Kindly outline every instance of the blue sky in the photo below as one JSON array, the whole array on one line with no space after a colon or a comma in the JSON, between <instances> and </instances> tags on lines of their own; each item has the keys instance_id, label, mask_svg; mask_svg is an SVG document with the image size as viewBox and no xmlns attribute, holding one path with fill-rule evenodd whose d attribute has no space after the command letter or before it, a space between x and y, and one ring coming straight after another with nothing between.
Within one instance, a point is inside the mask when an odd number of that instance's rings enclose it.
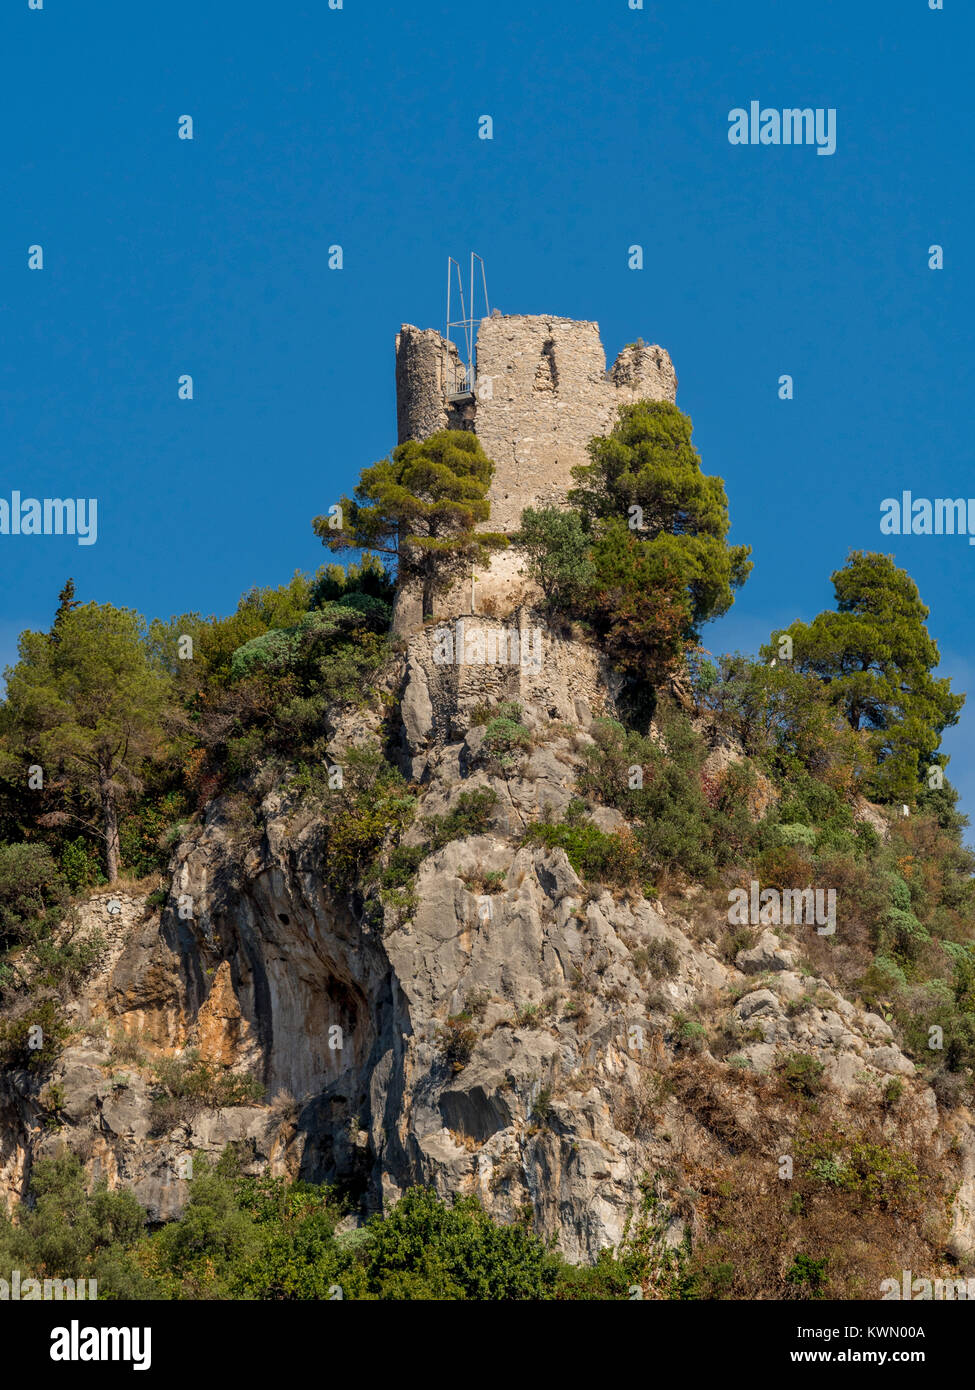
<instances>
[{"instance_id":1,"label":"blue sky","mask_svg":"<svg viewBox=\"0 0 975 1390\"><path fill-rule=\"evenodd\" d=\"M598 319L609 358L639 335L670 350L706 470L726 478L735 540L753 545L755 569L732 614L705 633L711 650L755 649L772 629L832 605L831 573L854 547L890 550L918 582L947 673L969 690L975 551L961 538L880 536L880 500L908 488L917 496L975 495L972 461L972 4L951 0L934 13L926 0L652 2L632 11L627 0L496 0L489 6L415 0L414 4L226 1L183 7L136 0L7 0L0 20L6 153L0 260L2 495L98 497L98 544L80 548L71 537L0 537L0 665L13 658L20 629L48 625L64 578L73 574L81 597L136 607L148 616L229 611L249 585L279 583L326 558L308 523L395 443L393 338L400 323L442 324L445 256L484 255L491 301L505 311ZM837 150L729 144L728 111L756 99L765 107L835 107ZM945 742L968 810L975 813L975 703ZM193 374L195 400L176 398L180 374ZM44 270L27 270L27 247L44 246ZM778 400L780 374L795 377L795 400ZM645 269L627 269L627 247L643 245ZM944 245L945 269L928 269L930 244ZM342 244L345 268L329 271L327 247ZM181 115L194 117L194 141L176 138ZM477 139L480 115L493 116L494 140Z\"/></svg>"}]
</instances>

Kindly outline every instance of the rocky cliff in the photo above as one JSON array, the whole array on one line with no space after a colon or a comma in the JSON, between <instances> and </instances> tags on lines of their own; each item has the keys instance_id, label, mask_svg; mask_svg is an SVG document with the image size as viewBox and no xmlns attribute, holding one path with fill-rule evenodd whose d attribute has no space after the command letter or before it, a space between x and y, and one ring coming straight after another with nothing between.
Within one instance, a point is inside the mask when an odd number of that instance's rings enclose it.
<instances>
[{"instance_id":1,"label":"rocky cliff","mask_svg":"<svg viewBox=\"0 0 975 1390\"><path fill-rule=\"evenodd\" d=\"M941 1249L963 1257L974 1241L975 1139L965 1108L944 1112L883 1019L831 985L810 928L755 931L738 951L727 948L727 894L685 887L657 897L582 880L564 852L526 835L547 813L562 816L577 792L595 718L613 713L613 684L596 650L578 636L551 634L527 608L509 617L508 626L545 642L544 661L469 666L436 661L437 631L418 633L389 661L364 708L335 713L328 757L341 768L354 748L385 747L414 785L417 812L403 842L420 864L410 892L371 904L329 888L321 800L298 777L269 780L256 768L245 795L219 798L187 830L174 853L162 905L126 890L93 896L79 908L80 929L106 937L101 960L67 1008L71 1032L53 1066L5 1072L0 1100L0 1183L10 1205L23 1196L34 1160L65 1145L113 1186L130 1186L158 1221L180 1211L193 1156L235 1145L246 1167L340 1183L367 1214L415 1183L476 1195L500 1221L529 1217L576 1262L619 1242L650 1190L667 1244L687 1243L720 1209L728 1183L748 1185L757 1202L785 1191L789 1165L829 1132L905 1153L928 1184L928 1215L903 1221L898 1256L930 1271ZM159 1059L193 1058L248 1086L192 1099L158 1094ZM501 759L485 747L487 719L512 700L530 737ZM584 796L586 823L626 836L621 814ZM450 813L477 791L484 811L472 834ZM711 756L717 771L738 756L726 740Z\"/></svg>"}]
</instances>

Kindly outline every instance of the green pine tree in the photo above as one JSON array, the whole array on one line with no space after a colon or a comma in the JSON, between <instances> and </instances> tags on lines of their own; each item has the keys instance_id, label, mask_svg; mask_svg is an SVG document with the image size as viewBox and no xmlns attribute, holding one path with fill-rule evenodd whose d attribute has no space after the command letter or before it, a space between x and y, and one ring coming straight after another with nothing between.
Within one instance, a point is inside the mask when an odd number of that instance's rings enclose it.
<instances>
[{"instance_id":1,"label":"green pine tree","mask_svg":"<svg viewBox=\"0 0 975 1390\"><path fill-rule=\"evenodd\" d=\"M722 478L703 474L700 457L691 442L691 420L670 402L640 401L620 409L617 423L609 436L593 438L589 446L591 463L572 470L578 485L569 494L569 502L578 508L590 530L605 537L601 567L610 567L606 549L617 553L639 542L640 563L628 559L625 566L637 574L656 574L682 591L687 626L685 638L695 640L701 624L726 612L734 601L734 591L744 583L751 569L750 546L728 546L726 538L730 526L727 499Z\"/></svg>"},{"instance_id":2,"label":"green pine tree","mask_svg":"<svg viewBox=\"0 0 975 1390\"><path fill-rule=\"evenodd\" d=\"M845 566L832 574L838 609L821 613L810 623L795 622L787 631L792 638L794 669L816 675L827 684L830 698L856 732L863 732L877 766L867 789L877 800L915 802L920 781L936 758L942 732L957 722L965 697L951 692L949 679L934 676L940 654L925 625L929 614L911 577L884 554L852 551Z\"/></svg>"},{"instance_id":3,"label":"green pine tree","mask_svg":"<svg viewBox=\"0 0 975 1390\"><path fill-rule=\"evenodd\" d=\"M396 447L391 456L363 470L353 498L343 497L335 513L314 519L313 531L334 551L363 548L392 558L401 582L421 582L423 591L423 613L431 612L434 596L449 587L475 564L486 564L491 552L508 544L504 535L474 530L491 514L487 495L494 469L475 434L467 431L441 431L422 441L408 441Z\"/></svg>"},{"instance_id":4,"label":"green pine tree","mask_svg":"<svg viewBox=\"0 0 975 1390\"><path fill-rule=\"evenodd\" d=\"M134 611L90 602L59 613L56 635L25 631L19 641L19 662L5 672L7 691L0 713L0 747L6 772L33 762L43 767L46 784L57 778L98 814L97 826L68 812L57 812L50 824L77 818L103 841L108 881L117 879L119 864L119 808L127 794L138 789L141 762L164 744L163 725L171 679L150 659L142 619Z\"/></svg>"}]
</instances>

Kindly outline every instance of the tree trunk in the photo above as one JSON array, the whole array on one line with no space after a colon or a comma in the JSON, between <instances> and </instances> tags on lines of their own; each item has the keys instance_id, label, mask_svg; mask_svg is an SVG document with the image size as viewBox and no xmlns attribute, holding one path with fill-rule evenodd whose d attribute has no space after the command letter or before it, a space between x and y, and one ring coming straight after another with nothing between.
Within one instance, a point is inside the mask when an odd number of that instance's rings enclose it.
<instances>
[{"instance_id":1,"label":"tree trunk","mask_svg":"<svg viewBox=\"0 0 975 1390\"><path fill-rule=\"evenodd\" d=\"M118 879L119 859L119 846L117 808L110 777L106 775L100 779L100 791L106 852L106 869L109 882L113 883Z\"/></svg>"}]
</instances>

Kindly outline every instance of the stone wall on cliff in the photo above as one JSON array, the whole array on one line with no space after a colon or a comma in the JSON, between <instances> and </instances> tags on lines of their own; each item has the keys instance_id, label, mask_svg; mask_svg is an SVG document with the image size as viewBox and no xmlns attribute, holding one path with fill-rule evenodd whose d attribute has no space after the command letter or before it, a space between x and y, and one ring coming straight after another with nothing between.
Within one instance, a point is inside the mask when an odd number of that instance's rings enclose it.
<instances>
[{"instance_id":1,"label":"stone wall on cliff","mask_svg":"<svg viewBox=\"0 0 975 1390\"><path fill-rule=\"evenodd\" d=\"M483 529L514 534L526 506L562 506L572 482L572 468L588 462L588 441L612 430L620 406L641 399L676 401L677 378L666 349L637 342L622 349L609 371L597 323L543 315L499 315L481 319L476 342L476 386L467 398L450 397L463 374L456 347L435 330L403 325L395 340L398 440L420 439L442 429L473 429L496 468L490 490L491 514ZM469 580L457 585L438 603L438 613L449 616L471 613L505 612L531 593L520 552L513 546L477 570L473 602ZM396 602L395 631L402 636L418 630L422 619L419 591L401 589Z\"/></svg>"},{"instance_id":2,"label":"stone wall on cliff","mask_svg":"<svg viewBox=\"0 0 975 1390\"><path fill-rule=\"evenodd\" d=\"M597 323L544 315L502 315L481 319L476 342L476 387L467 426L476 432L496 469L489 496L492 506L490 530L516 531L525 506L560 504L572 482L571 467L587 462L586 448L591 438L611 430L619 406L640 399L676 401L677 378L669 356L662 347L632 344L623 349L608 372ZM397 338L397 411L399 440L420 439L440 429L462 427L447 397L448 382L457 380L457 349L434 330L403 325Z\"/></svg>"}]
</instances>

